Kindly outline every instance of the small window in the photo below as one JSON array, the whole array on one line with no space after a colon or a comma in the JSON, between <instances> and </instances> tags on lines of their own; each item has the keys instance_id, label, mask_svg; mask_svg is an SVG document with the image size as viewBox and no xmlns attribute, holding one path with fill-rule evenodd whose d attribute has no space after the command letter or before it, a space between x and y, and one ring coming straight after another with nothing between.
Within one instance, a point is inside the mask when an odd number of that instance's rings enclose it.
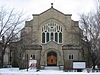
<instances>
[{"instance_id":1,"label":"small window","mask_svg":"<svg viewBox=\"0 0 100 75\"><path fill-rule=\"evenodd\" d=\"M46 26L44 26L44 30L46 30Z\"/></svg>"},{"instance_id":2,"label":"small window","mask_svg":"<svg viewBox=\"0 0 100 75\"><path fill-rule=\"evenodd\" d=\"M35 55L34 56L33 54L32 59L35 59Z\"/></svg>"},{"instance_id":3,"label":"small window","mask_svg":"<svg viewBox=\"0 0 100 75\"><path fill-rule=\"evenodd\" d=\"M60 31L60 27L59 25L59 29Z\"/></svg>"},{"instance_id":4,"label":"small window","mask_svg":"<svg viewBox=\"0 0 100 75\"><path fill-rule=\"evenodd\" d=\"M57 25L57 29L58 31L58 27Z\"/></svg>"},{"instance_id":5,"label":"small window","mask_svg":"<svg viewBox=\"0 0 100 75\"><path fill-rule=\"evenodd\" d=\"M31 56L32 58L32 55Z\"/></svg>"},{"instance_id":6,"label":"small window","mask_svg":"<svg viewBox=\"0 0 100 75\"><path fill-rule=\"evenodd\" d=\"M73 58L73 54L71 54L70 56L69 54L69 59L72 60Z\"/></svg>"},{"instance_id":7,"label":"small window","mask_svg":"<svg viewBox=\"0 0 100 75\"><path fill-rule=\"evenodd\" d=\"M30 59L35 59L35 55L31 55Z\"/></svg>"},{"instance_id":8,"label":"small window","mask_svg":"<svg viewBox=\"0 0 100 75\"><path fill-rule=\"evenodd\" d=\"M52 26L51 28L53 28Z\"/></svg>"},{"instance_id":9,"label":"small window","mask_svg":"<svg viewBox=\"0 0 100 75\"><path fill-rule=\"evenodd\" d=\"M42 33L43 31L43 26L42 28Z\"/></svg>"},{"instance_id":10,"label":"small window","mask_svg":"<svg viewBox=\"0 0 100 75\"><path fill-rule=\"evenodd\" d=\"M31 54L30 59L32 59L32 55Z\"/></svg>"},{"instance_id":11,"label":"small window","mask_svg":"<svg viewBox=\"0 0 100 75\"><path fill-rule=\"evenodd\" d=\"M62 29L61 27L61 31L62 33Z\"/></svg>"},{"instance_id":12,"label":"small window","mask_svg":"<svg viewBox=\"0 0 100 75\"><path fill-rule=\"evenodd\" d=\"M71 59L71 55L69 55L69 59Z\"/></svg>"}]
</instances>

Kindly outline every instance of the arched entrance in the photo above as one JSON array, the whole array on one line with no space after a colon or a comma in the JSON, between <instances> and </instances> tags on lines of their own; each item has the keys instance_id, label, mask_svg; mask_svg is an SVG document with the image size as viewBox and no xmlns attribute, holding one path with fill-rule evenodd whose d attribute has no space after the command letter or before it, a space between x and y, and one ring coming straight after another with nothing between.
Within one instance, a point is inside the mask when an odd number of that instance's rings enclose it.
<instances>
[{"instance_id":1,"label":"arched entrance","mask_svg":"<svg viewBox=\"0 0 100 75\"><path fill-rule=\"evenodd\" d=\"M52 52L47 53L47 66L57 66L57 54L55 52L51 51Z\"/></svg>"}]
</instances>

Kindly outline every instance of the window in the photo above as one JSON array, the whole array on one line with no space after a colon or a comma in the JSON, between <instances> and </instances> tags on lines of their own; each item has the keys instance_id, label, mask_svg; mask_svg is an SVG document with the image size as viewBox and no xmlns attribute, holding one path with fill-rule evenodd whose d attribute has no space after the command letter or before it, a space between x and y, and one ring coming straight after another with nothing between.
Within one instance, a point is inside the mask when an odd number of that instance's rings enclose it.
<instances>
[{"instance_id":1,"label":"window","mask_svg":"<svg viewBox=\"0 0 100 75\"><path fill-rule=\"evenodd\" d=\"M59 33L59 43L62 43L62 33Z\"/></svg>"},{"instance_id":2,"label":"window","mask_svg":"<svg viewBox=\"0 0 100 75\"><path fill-rule=\"evenodd\" d=\"M58 42L58 35L59 34L55 33L55 41Z\"/></svg>"},{"instance_id":3,"label":"window","mask_svg":"<svg viewBox=\"0 0 100 75\"><path fill-rule=\"evenodd\" d=\"M53 41L58 43L62 43L62 27L61 26L56 24L57 23L51 23L44 25L41 30L42 30L42 43L46 43L50 41Z\"/></svg>"},{"instance_id":4,"label":"window","mask_svg":"<svg viewBox=\"0 0 100 75\"><path fill-rule=\"evenodd\" d=\"M51 40L53 40L53 33L51 33Z\"/></svg>"},{"instance_id":5,"label":"window","mask_svg":"<svg viewBox=\"0 0 100 75\"><path fill-rule=\"evenodd\" d=\"M49 33L47 33L47 43L49 40Z\"/></svg>"},{"instance_id":6,"label":"window","mask_svg":"<svg viewBox=\"0 0 100 75\"><path fill-rule=\"evenodd\" d=\"M35 59L35 55L31 55L30 59Z\"/></svg>"},{"instance_id":7,"label":"window","mask_svg":"<svg viewBox=\"0 0 100 75\"><path fill-rule=\"evenodd\" d=\"M32 59L35 59L35 55L34 56L33 54Z\"/></svg>"},{"instance_id":8,"label":"window","mask_svg":"<svg viewBox=\"0 0 100 75\"><path fill-rule=\"evenodd\" d=\"M70 54L69 56L69 60L72 60L73 58L73 54Z\"/></svg>"},{"instance_id":9,"label":"window","mask_svg":"<svg viewBox=\"0 0 100 75\"><path fill-rule=\"evenodd\" d=\"M71 59L71 55L69 55L69 59Z\"/></svg>"},{"instance_id":10,"label":"window","mask_svg":"<svg viewBox=\"0 0 100 75\"><path fill-rule=\"evenodd\" d=\"M45 43L45 33L42 33L42 43Z\"/></svg>"}]
</instances>

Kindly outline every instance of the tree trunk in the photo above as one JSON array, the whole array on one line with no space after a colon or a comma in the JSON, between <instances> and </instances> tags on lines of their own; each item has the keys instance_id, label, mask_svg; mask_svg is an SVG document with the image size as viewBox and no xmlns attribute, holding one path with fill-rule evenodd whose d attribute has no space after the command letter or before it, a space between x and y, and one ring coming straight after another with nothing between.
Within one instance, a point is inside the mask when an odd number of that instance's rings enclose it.
<instances>
[{"instance_id":1,"label":"tree trunk","mask_svg":"<svg viewBox=\"0 0 100 75\"><path fill-rule=\"evenodd\" d=\"M5 45L3 45L1 56L1 67L5 66L4 65L4 58L5 52L7 45L6 43Z\"/></svg>"},{"instance_id":2,"label":"tree trunk","mask_svg":"<svg viewBox=\"0 0 100 75\"><path fill-rule=\"evenodd\" d=\"M93 69L95 69L96 63L95 64L95 59L92 57Z\"/></svg>"},{"instance_id":3,"label":"tree trunk","mask_svg":"<svg viewBox=\"0 0 100 75\"><path fill-rule=\"evenodd\" d=\"M95 71L95 64L93 64L93 68Z\"/></svg>"},{"instance_id":4,"label":"tree trunk","mask_svg":"<svg viewBox=\"0 0 100 75\"><path fill-rule=\"evenodd\" d=\"M2 50L1 57L1 66L2 68L4 64L3 60L4 62L4 52Z\"/></svg>"}]
</instances>

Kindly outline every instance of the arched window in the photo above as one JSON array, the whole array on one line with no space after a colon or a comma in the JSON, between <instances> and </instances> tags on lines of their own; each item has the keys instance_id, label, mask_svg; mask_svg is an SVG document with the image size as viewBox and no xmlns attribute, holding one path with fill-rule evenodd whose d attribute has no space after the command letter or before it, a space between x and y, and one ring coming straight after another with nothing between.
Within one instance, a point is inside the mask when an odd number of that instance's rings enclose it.
<instances>
[{"instance_id":1,"label":"arched window","mask_svg":"<svg viewBox=\"0 0 100 75\"><path fill-rule=\"evenodd\" d=\"M73 54L70 54L69 56L69 60L75 59L74 58Z\"/></svg>"},{"instance_id":2,"label":"arched window","mask_svg":"<svg viewBox=\"0 0 100 75\"><path fill-rule=\"evenodd\" d=\"M31 55L30 58L31 59L35 59L35 55Z\"/></svg>"},{"instance_id":3,"label":"arched window","mask_svg":"<svg viewBox=\"0 0 100 75\"><path fill-rule=\"evenodd\" d=\"M42 43L46 43L50 41L53 41L58 43L62 43L62 27L59 25L55 23L51 23L44 25L42 28Z\"/></svg>"},{"instance_id":4,"label":"arched window","mask_svg":"<svg viewBox=\"0 0 100 75\"><path fill-rule=\"evenodd\" d=\"M58 42L58 35L59 34L55 33L55 41Z\"/></svg>"},{"instance_id":5,"label":"arched window","mask_svg":"<svg viewBox=\"0 0 100 75\"><path fill-rule=\"evenodd\" d=\"M49 40L49 33L47 33L47 43Z\"/></svg>"},{"instance_id":6,"label":"arched window","mask_svg":"<svg viewBox=\"0 0 100 75\"><path fill-rule=\"evenodd\" d=\"M32 58L35 59L35 55L33 55Z\"/></svg>"},{"instance_id":7,"label":"arched window","mask_svg":"<svg viewBox=\"0 0 100 75\"><path fill-rule=\"evenodd\" d=\"M59 43L62 43L62 33L59 33Z\"/></svg>"},{"instance_id":8,"label":"arched window","mask_svg":"<svg viewBox=\"0 0 100 75\"><path fill-rule=\"evenodd\" d=\"M45 43L45 33L42 33L42 43Z\"/></svg>"},{"instance_id":9,"label":"arched window","mask_svg":"<svg viewBox=\"0 0 100 75\"><path fill-rule=\"evenodd\" d=\"M51 39L53 42L53 33L51 33Z\"/></svg>"}]
</instances>

